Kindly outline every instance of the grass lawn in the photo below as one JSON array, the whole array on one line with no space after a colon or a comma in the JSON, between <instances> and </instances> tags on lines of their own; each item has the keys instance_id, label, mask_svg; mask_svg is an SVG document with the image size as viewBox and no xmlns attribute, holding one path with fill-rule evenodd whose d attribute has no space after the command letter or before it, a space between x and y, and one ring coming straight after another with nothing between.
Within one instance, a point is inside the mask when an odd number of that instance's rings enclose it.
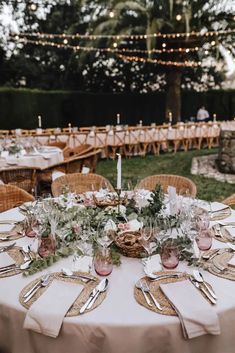
<instances>
[{"instance_id":1,"label":"grass lawn","mask_svg":"<svg viewBox=\"0 0 235 353\"><path fill-rule=\"evenodd\" d=\"M235 192L235 185L233 184L223 183L210 178L205 178L201 176L195 176L190 174L192 157L218 153L218 149L214 149L210 150L203 150L197 151L197 150L186 152L177 152L176 154L166 153L161 154L158 156L149 155L144 158L139 157L125 158L122 159L122 177L125 186L130 181L134 187L137 182L147 176L157 174L175 174L188 177L196 183L198 192L197 196L202 199L210 201L211 200L215 200L220 201ZM114 185L116 185L116 161L110 160L102 160L98 162L96 173L105 176Z\"/></svg>"}]
</instances>

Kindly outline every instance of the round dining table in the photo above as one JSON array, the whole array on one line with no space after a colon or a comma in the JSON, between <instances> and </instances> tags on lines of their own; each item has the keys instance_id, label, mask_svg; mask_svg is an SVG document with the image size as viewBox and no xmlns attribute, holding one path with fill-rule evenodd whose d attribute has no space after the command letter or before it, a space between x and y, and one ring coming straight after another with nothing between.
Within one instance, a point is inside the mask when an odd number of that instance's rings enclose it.
<instances>
[{"instance_id":1,"label":"round dining table","mask_svg":"<svg viewBox=\"0 0 235 353\"><path fill-rule=\"evenodd\" d=\"M212 285L218 298L218 302L213 308L218 315L221 331L221 335L205 335L187 340L183 338L180 322L177 316L162 315L149 310L138 304L134 297L134 287L137 280L144 276L143 265L140 259L135 258L121 257L121 263L120 267L114 266L112 273L108 276L109 284L106 297L100 306L89 312L77 316L64 318L60 333L56 339L22 328L27 311L19 302L19 294L26 285L49 271L53 272L60 271L64 267L71 267L73 255L56 263L44 270L31 276L25 277L21 274L0 279L0 353L116 353L235 353L235 281L219 278L206 271L203 271L204 278ZM16 208L0 214L0 221L7 220L21 220L23 216ZM32 238L24 237L16 241L18 246L32 243ZM193 271L184 263L180 263L176 271ZM212 248L224 247L226 245L214 239ZM235 211L225 220L228 221L235 221ZM4 245L9 243L4 241ZM92 273L96 275L93 269Z\"/></svg>"},{"instance_id":2,"label":"round dining table","mask_svg":"<svg viewBox=\"0 0 235 353\"><path fill-rule=\"evenodd\" d=\"M16 155L10 155L4 152L1 153L0 164L0 169L5 169L15 167L27 167L39 169L43 169L48 168L53 165L63 162L64 159L62 150L56 147L44 146L38 151Z\"/></svg>"}]
</instances>

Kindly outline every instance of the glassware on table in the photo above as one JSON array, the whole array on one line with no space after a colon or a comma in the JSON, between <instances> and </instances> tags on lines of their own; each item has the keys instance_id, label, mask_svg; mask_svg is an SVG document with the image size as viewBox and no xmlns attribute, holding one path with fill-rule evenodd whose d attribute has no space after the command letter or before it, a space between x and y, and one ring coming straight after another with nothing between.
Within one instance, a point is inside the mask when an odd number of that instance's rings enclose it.
<instances>
[{"instance_id":1,"label":"glassware on table","mask_svg":"<svg viewBox=\"0 0 235 353\"><path fill-rule=\"evenodd\" d=\"M98 275L105 276L109 275L112 272L113 268L113 264L111 252L110 248L106 247L99 247L96 252L93 263L94 265L95 270Z\"/></svg>"},{"instance_id":2,"label":"glassware on table","mask_svg":"<svg viewBox=\"0 0 235 353\"><path fill-rule=\"evenodd\" d=\"M28 215L23 222L23 228L24 234L28 237L35 237L36 235L35 229L34 228L37 222L37 219L32 215Z\"/></svg>"},{"instance_id":3,"label":"glassware on table","mask_svg":"<svg viewBox=\"0 0 235 353\"><path fill-rule=\"evenodd\" d=\"M199 231L207 230L209 227L210 221L210 217L209 213L205 210L199 210L197 214L196 215L195 226L196 224L196 229Z\"/></svg>"},{"instance_id":4,"label":"glassware on table","mask_svg":"<svg viewBox=\"0 0 235 353\"><path fill-rule=\"evenodd\" d=\"M205 251L210 249L212 245L212 237L211 233L209 229L205 229L207 230L201 230L196 237L197 247L198 245L199 250Z\"/></svg>"},{"instance_id":5,"label":"glassware on table","mask_svg":"<svg viewBox=\"0 0 235 353\"><path fill-rule=\"evenodd\" d=\"M50 234L49 236L43 237L44 236L39 237L39 241L38 254L42 257L47 257L54 254L55 253L56 245L56 241L54 236Z\"/></svg>"},{"instance_id":6,"label":"glassware on table","mask_svg":"<svg viewBox=\"0 0 235 353\"><path fill-rule=\"evenodd\" d=\"M172 240L165 242L166 243L162 245L160 256L162 265L167 269L173 269L177 267L179 263L179 251L178 247Z\"/></svg>"}]
</instances>

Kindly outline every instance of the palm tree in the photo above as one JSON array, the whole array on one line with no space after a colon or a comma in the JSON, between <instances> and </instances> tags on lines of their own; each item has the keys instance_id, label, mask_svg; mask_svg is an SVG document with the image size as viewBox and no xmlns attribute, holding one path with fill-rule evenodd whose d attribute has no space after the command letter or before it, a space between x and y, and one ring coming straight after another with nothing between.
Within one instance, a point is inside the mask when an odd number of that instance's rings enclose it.
<instances>
[{"instance_id":1,"label":"palm tree","mask_svg":"<svg viewBox=\"0 0 235 353\"><path fill-rule=\"evenodd\" d=\"M188 0L113 0L105 16L101 17L95 23L92 23L94 35L109 34L121 35L125 34L129 35L134 34L151 34L163 31L164 33L183 32L190 32L190 22L192 15L192 6ZM181 86L182 70L172 66L172 68L164 68L166 76L166 118L171 110L174 122L180 120L181 114ZM146 37L146 49L151 53L151 49L162 48L162 41L155 38ZM131 25L127 20L125 14L132 13L136 19ZM173 60L177 61L182 60L182 53L180 57L168 55L166 60ZM177 42L177 46L182 46L182 39ZM182 13L182 16L176 20L176 15ZM110 41L106 41L106 46L110 45ZM101 44L98 39L96 45ZM149 58L153 55L149 53Z\"/></svg>"},{"instance_id":2,"label":"palm tree","mask_svg":"<svg viewBox=\"0 0 235 353\"><path fill-rule=\"evenodd\" d=\"M108 9L103 15L98 17L96 21L91 21L90 29L93 34L111 34L115 35L128 34L150 34L158 32L169 33L200 31L203 27L209 30L218 29L234 28L234 18L232 15L233 10L223 10L222 0L110 0L112 1L104 0L98 2ZM200 77L203 72L203 68L196 70L180 68L173 66L162 66L161 69L165 74L166 82L166 96L165 113L167 117L170 110L173 115L173 121L178 121L181 117L181 84L185 74L188 77ZM164 41L168 48L181 48L202 47L203 43L208 43L208 38L187 36L173 39L151 38L146 39L145 47L149 52L152 49L161 49ZM196 53L190 54L180 53L168 54L161 54L160 58L166 61L183 62L189 58L198 61L203 57L202 53ZM213 68L206 70L213 76L217 78L220 76ZM110 41L102 39L102 45L110 46ZM228 43L232 44L234 38L222 38ZM123 43L120 41L119 45L127 47L128 43ZM214 50L212 55L216 54L218 59L218 51ZM220 40L216 36L210 40ZM157 67L153 66L153 70L161 70ZM98 39L96 45L101 44ZM219 3L221 5L219 11L218 8ZM131 18L132 22L127 20Z\"/></svg>"}]
</instances>

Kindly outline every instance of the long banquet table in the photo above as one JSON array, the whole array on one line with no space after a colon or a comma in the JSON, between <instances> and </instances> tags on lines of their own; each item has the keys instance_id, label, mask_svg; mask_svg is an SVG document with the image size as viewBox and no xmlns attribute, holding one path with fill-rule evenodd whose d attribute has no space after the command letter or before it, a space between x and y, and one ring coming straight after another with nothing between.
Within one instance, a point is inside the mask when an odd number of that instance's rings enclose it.
<instances>
[{"instance_id":1,"label":"long banquet table","mask_svg":"<svg viewBox=\"0 0 235 353\"><path fill-rule=\"evenodd\" d=\"M115 268L109 278L109 286L106 299L99 307L92 311L76 317L65 318L59 335L56 339L23 329L23 324L27 310L20 305L18 298L20 291L30 282L48 271L48 269L27 278L20 275L0 279L0 353L7 353L76 353L185 353L235 353L235 336L234 332L235 322L235 282L217 277L205 271L203 273L206 280L211 283L218 297L218 302L214 309L218 313L221 330L220 336L206 335L189 340L183 339L179 318L157 314L139 305L135 300L133 294L134 285L137 279L143 277L143 267L139 259L135 259L122 257L122 265ZM0 214L0 220L13 219L21 219L21 215L16 208ZM72 257L60 261L49 268L51 272L60 271L62 267L69 267L72 263ZM17 245L29 244L32 240L28 238L17 239ZM223 247L223 243L213 240L213 248ZM189 270L186 265L181 263L177 270ZM235 210L226 221L235 221Z\"/></svg>"},{"instance_id":2,"label":"long banquet table","mask_svg":"<svg viewBox=\"0 0 235 353\"><path fill-rule=\"evenodd\" d=\"M3 155L0 159L0 169L5 169L15 167L28 167L42 169L47 168L58 163L63 162L64 158L63 155L63 151L60 149L55 147L45 146L42 152L36 152L28 154L21 155L17 157L13 156L9 156L3 157Z\"/></svg>"}]
</instances>

